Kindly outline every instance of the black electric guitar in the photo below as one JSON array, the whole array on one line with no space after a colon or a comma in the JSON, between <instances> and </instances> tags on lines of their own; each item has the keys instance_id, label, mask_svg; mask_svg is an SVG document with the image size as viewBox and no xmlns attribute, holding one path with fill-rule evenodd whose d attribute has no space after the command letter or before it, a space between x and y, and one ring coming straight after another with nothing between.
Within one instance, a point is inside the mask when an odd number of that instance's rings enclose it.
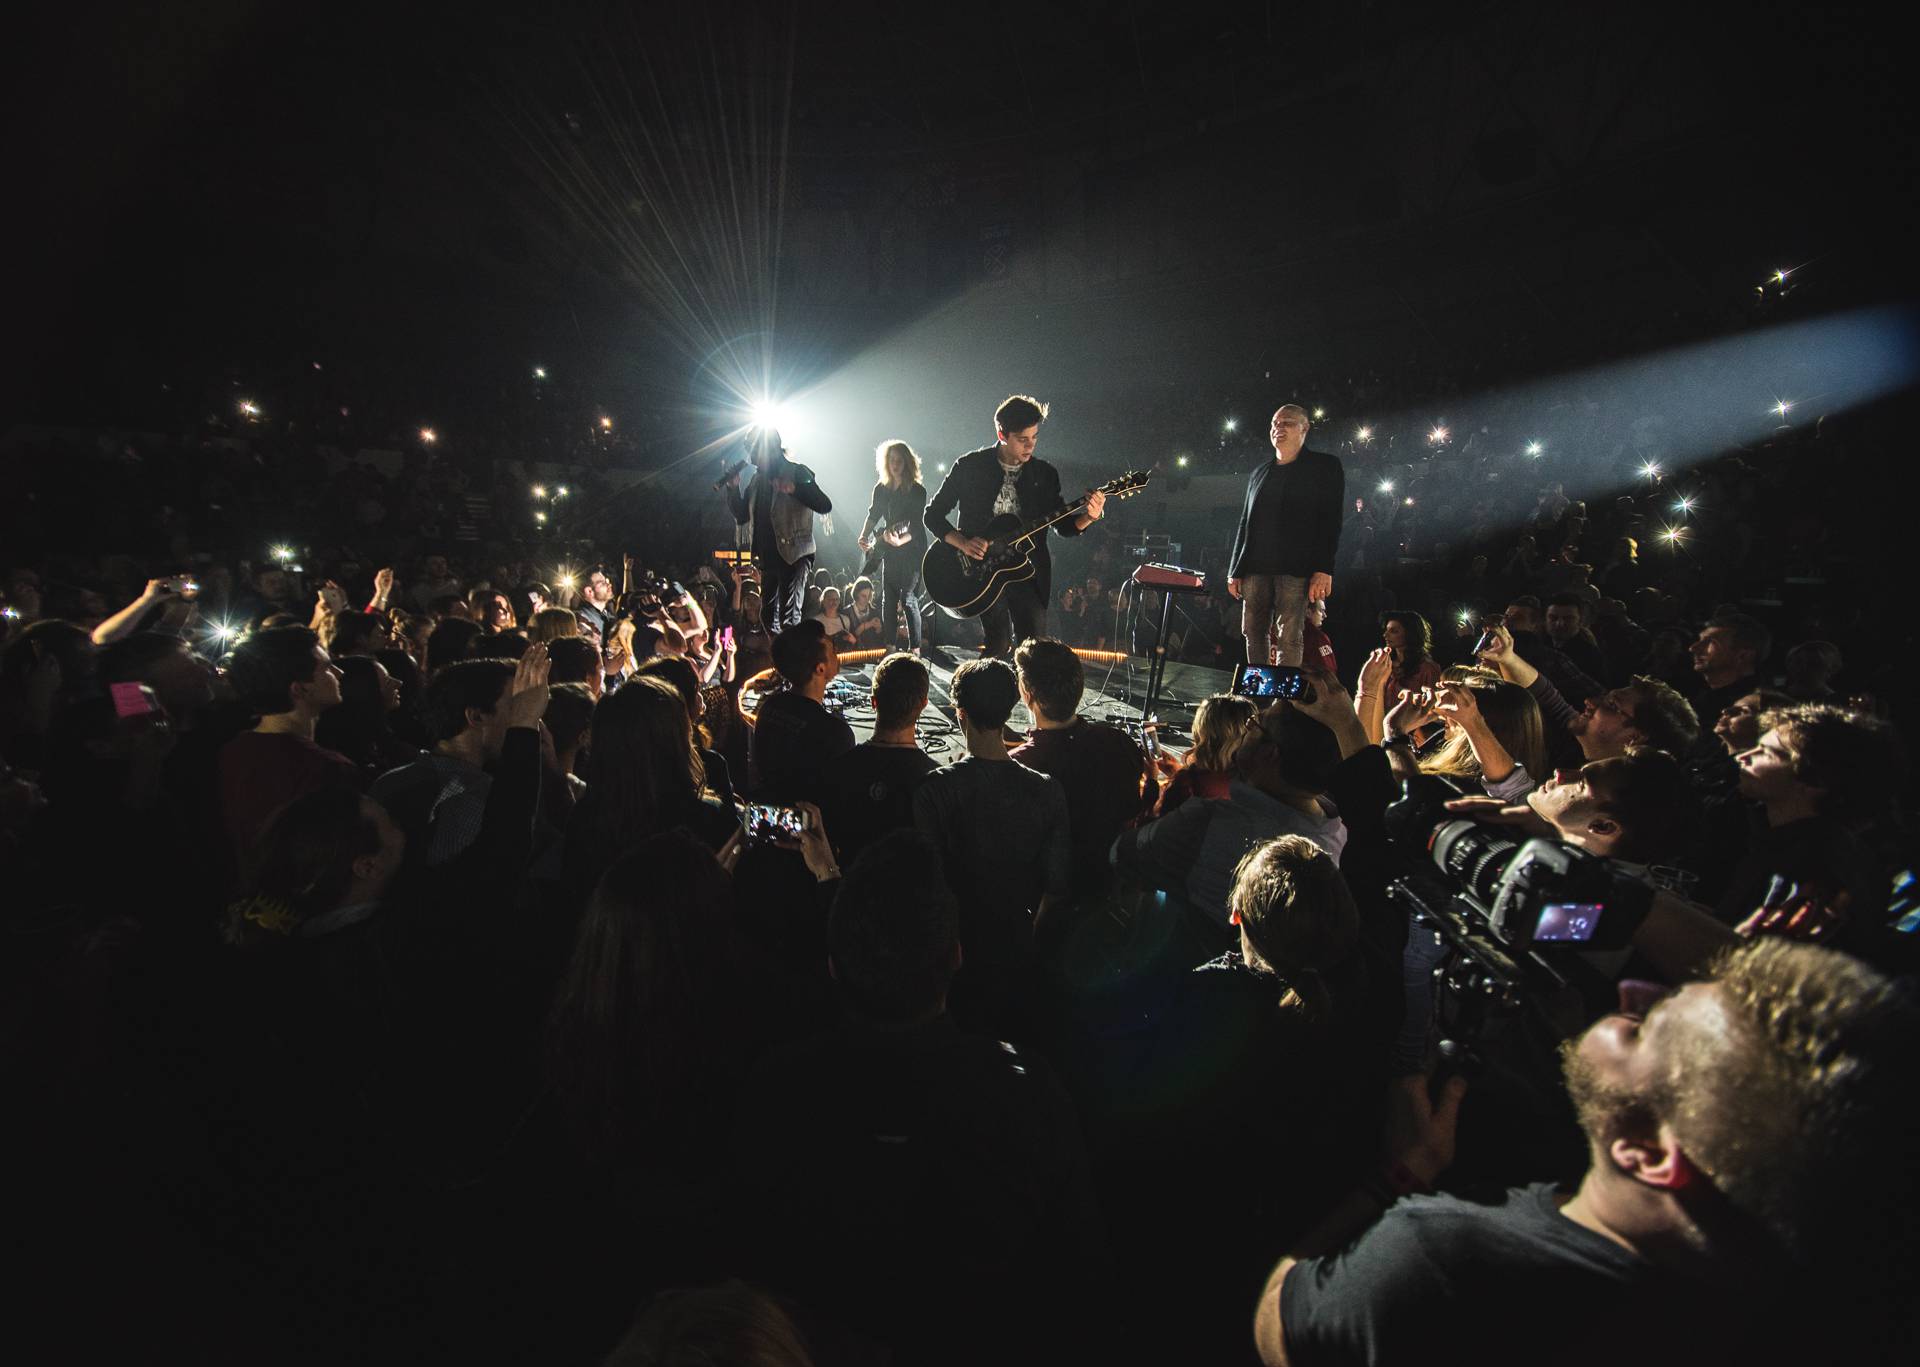
<instances>
[{"instance_id":1,"label":"black electric guitar","mask_svg":"<svg viewBox=\"0 0 1920 1367\"><path fill-rule=\"evenodd\" d=\"M995 517L980 534L990 545L985 557L977 561L940 539L931 545L924 559L922 572L927 593L947 614L960 619L978 617L996 604L1007 585L1032 579L1037 571L1031 554L1035 538L1044 535L1050 525L1079 514L1087 500L1084 496L1054 514L1024 527L1011 513ZM1148 472L1130 471L1099 487L1108 499L1124 499L1144 489L1150 477Z\"/></svg>"}]
</instances>

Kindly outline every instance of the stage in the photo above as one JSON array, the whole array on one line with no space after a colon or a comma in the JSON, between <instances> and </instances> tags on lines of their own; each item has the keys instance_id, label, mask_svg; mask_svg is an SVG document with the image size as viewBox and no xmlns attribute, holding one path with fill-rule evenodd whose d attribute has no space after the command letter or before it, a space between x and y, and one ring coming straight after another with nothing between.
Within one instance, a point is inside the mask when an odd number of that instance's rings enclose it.
<instances>
[{"instance_id":1,"label":"stage","mask_svg":"<svg viewBox=\"0 0 1920 1367\"><path fill-rule=\"evenodd\" d=\"M1150 662L1144 657L1105 652L1081 651L1087 687L1080 706L1081 715L1138 733ZM1228 692L1231 673L1206 667L1168 662L1156 711L1161 748L1177 758L1191 746L1190 732L1195 708L1208 695ZM977 654L965 647L946 647L951 666L928 662L931 673L930 702L916 729L921 746L941 764L962 758L965 747L952 716L950 691L953 669ZM874 731L874 715L869 698L872 674L881 653L859 652L843 656L842 672L829 688L826 702L850 723L859 742L868 740ZM1024 706L1017 705L1008 727L1024 736L1032 722Z\"/></svg>"}]
</instances>

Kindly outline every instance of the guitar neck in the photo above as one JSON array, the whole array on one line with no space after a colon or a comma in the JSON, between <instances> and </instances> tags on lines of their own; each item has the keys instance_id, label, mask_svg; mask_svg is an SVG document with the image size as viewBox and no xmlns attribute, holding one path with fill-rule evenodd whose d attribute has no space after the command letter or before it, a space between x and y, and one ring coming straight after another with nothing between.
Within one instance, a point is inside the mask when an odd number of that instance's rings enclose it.
<instances>
[{"instance_id":1,"label":"guitar neck","mask_svg":"<svg viewBox=\"0 0 1920 1367\"><path fill-rule=\"evenodd\" d=\"M1062 519L1076 515L1085 505L1087 499L1083 496L1073 503L1050 517L1034 524L1010 539L1009 544L1016 544L1030 539Z\"/></svg>"}]
</instances>

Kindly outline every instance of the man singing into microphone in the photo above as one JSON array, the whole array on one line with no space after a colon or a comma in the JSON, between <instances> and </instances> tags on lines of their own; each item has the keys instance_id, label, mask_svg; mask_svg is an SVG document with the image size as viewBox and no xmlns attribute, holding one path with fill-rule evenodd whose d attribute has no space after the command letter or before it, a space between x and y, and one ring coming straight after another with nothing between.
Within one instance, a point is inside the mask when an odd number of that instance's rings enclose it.
<instances>
[{"instance_id":1,"label":"man singing into microphone","mask_svg":"<svg viewBox=\"0 0 1920 1367\"><path fill-rule=\"evenodd\" d=\"M740 487L740 471L736 469L724 484L729 507L737 524L752 523L752 554L761 574L765 628L773 636L802 621L807 586L812 575L816 550L813 515L831 513L832 504L808 467L790 461L776 430L758 427L747 442L755 473L744 494Z\"/></svg>"},{"instance_id":2,"label":"man singing into microphone","mask_svg":"<svg viewBox=\"0 0 1920 1367\"><path fill-rule=\"evenodd\" d=\"M1290 403L1275 412L1269 433L1275 456L1251 473L1229 563L1229 593L1243 601L1242 627L1249 664L1270 664L1278 616L1278 663L1298 667L1302 664L1307 604L1330 596L1334 560L1342 523L1345 473L1337 456L1303 449L1310 425L1306 409Z\"/></svg>"}]
</instances>

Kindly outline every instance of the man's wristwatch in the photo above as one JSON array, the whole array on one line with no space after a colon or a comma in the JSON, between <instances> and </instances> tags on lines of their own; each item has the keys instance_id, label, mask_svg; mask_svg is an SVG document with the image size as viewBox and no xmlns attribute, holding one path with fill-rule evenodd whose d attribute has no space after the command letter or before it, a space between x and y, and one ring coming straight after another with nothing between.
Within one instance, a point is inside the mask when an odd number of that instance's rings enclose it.
<instances>
[{"instance_id":1,"label":"man's wristwatch","mask_svg":"<svg viewBox=\"0 0 1920 1367\"><path fill-rule=\"evenodd\" d=\"M1380 742L1381 748L1387 750L1401 748L1411 751L1416 748L1414 739L1409 733L1388 733Z\"/></svg>"}]
</instances>

